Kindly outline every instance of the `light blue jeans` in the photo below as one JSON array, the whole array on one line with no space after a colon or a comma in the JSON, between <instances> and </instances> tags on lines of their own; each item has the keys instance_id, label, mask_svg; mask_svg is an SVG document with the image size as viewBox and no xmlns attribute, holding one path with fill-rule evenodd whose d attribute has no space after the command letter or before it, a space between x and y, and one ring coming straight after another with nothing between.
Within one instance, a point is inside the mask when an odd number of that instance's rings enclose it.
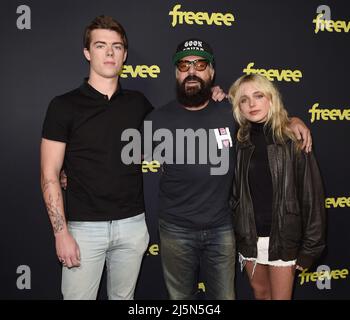
<instances>
[{"instance_id":1,"label":"light blue jeans","mask_svg":"<svg viewBox=\"0 0 350 320\"><path fill-rule=\"evenodd\" d=\"M133 299L137 280L143 256L147 248L149 240L149 236L144 213L133 217L120 220L93 222L88 222L72 221L68 222L68 229L79 245L81 258L81 263L80 267L71 268L63 267L62 272L62 293L65 300L91 300L96 299L105 263L107 268L107 289L108 299L113 300L129 300Z\"/></svg>"}]
</instances>

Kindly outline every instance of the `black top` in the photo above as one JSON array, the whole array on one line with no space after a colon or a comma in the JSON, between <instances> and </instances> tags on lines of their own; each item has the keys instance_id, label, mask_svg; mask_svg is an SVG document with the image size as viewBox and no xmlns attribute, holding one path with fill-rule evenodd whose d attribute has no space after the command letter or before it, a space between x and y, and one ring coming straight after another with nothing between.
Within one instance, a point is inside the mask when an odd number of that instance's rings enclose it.
<instances>
[{"instance_id":1,"label":"black top","mask_svg":"<svg viewBox=\"0 0 350 320\"><path fill-rule=\"evenodd\" d=\"M146 114L152 110L151 104L140 92L118 89L110 99L85 82L81 87L65 94L54 98L49 105L43 127L42 137L51 140L66 142L66 150L64 162L64 169L68 178L68 183L66 197L66 212L68 220L83 221L104 221L121 219L137 215L144 211L144 206L141 165L137 164L125 165L121 159L121 151L128 142L121 142L122 131L130 128L139 129Z\"/></svg>"},{"instance_id":2,"label":"black top","mask_svg":"<svg viewBox=\"0 0 350 320\"><path fill-rule=\"evenodd\" d=\"M270 235L272 212L272 179L269 164L267 150L267 141L265 133L268 129L264 129L264 123L253 123L252 121L251 125L250 138L252 143L255 147L250 161L249 174L249 184L254 210L257 235L261 237L266 237Z\"/></svg>"},{"instance_id":3,"label":"black top","mask_svg":"<svg viewBox=\"0 0 350 320\"><path fill-rule=\"evenodd\" d=\"M179 226L195 229L207 229L232 223L232 212L229 208L229 198L233 179L234 163L233 157L235 152L234 141L235 126L230 105L226 103L216 103L212 101L204 109L196 111L190 111L181 106L176 102L172 102L161 108L157 109L146 118L152 121L153 131L163 128L170 130L173 141L173 156L165 160L160 183L159 206L159 215L161 219ZM187 151L187 142L185 148L175 149L176 144L182 140L180 131L177 140L176 129L192 129L196 131L200 128L205 136L210 138L210 146L207 139L201 140L197 139L194 147L189 149L196 155L194 160ZM222 151L221 147L227 151L227 159L221 163L222 173L215 176L211 169L220 165L213 165L214 159L213 154L220 156ZM200 145L203 152L202 157L209 159L200 165L199 159ZM176 164L176 155L184 160L184 164ZM195 164L188 164L186 160L192 160ZM169 142L164 142L169 146Z\"/></svg>"}]
</instances>

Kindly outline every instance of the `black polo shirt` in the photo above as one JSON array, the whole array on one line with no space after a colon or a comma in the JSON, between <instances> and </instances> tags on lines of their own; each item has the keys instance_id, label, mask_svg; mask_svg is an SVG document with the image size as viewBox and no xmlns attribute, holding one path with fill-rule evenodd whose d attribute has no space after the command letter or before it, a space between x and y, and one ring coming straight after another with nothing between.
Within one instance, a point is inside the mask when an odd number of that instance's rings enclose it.
<instances>
[{"instance_id":1,"label":"black polo shirt","mask_svg":"<svg viewBox=\"0 0 350 320\"><path fill-rule=\"evenodd\" d=\"M46 139L64 142L66 143L66 151L64 161L64 168L68 178L68 183L66 195L66 214L68 220L77 221L103 221L123 219L142 213L144 209L144 205L141 164L135 164L126 165L122 162L121 153L124 146L129 143L121 141L122 132L126 129L139 129L145 116L152 110L152 106L142 93L134 91L118 89L110 99L85 82L81 87L65 94L54 98L49 105L43 126L42 137Z\"/></svg>"}]
</instances>

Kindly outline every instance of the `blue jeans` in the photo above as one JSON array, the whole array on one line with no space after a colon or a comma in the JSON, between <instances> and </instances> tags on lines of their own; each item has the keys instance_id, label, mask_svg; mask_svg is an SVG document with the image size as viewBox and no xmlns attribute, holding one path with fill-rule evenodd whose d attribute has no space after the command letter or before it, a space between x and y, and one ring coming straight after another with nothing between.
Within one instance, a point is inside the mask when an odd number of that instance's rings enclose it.
<instances>
[{"instance_id":1,"label":"blue jeans","mask_svg":"<svg viewBox=\"0 0 350 320\"><path fill-rule=\"evenodd\" d=\"M62 292L65 300L89 300L96 299L104 266L106 261L107 273L107 292L109 300L126 300L133 299L136 284L144 252L146 251L149 241L149 237L144 214L141 214L133 217L120 220L92 222L88 222L72 221L68 222L68 228L71 234L75 239L80 249L81 263L80 267L68 268L63 266L62 273Z\"/></svg>"},{"instance_id":2,"label":"blue jeans","mask_svg":"<svg viewBox=\"0 0 350 320\"><path fill-rule=\"evenodd\" d=\"M166 286L169 294L169 298L173 300L195 300L198 289L199 274L204 277L205 293L207 299L230 300L235 298L234 289L235 261L235 239L232 225L230 225L204 230L194 230L181 227L159 220L160 244L160 248L162 264Z\"/></svg>"}]
</instances>

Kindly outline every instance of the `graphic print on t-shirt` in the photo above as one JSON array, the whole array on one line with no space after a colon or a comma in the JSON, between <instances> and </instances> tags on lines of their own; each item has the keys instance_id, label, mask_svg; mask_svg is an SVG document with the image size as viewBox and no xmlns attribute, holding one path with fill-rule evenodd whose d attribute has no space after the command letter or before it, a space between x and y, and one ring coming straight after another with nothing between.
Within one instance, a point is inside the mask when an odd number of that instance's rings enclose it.
<instances>
[{"instance_id":1,"label":"graphic print on t-shirt","mask_svg":"<svg viewBox=\"0 0 350 320\"><path fill-rule=\"evenodd\" d=\"M218 147L220 150L224 147L222 146L228 147L232 147L232 140L229 128L227 127L223 128L220 128L214 129L215 136L217 141Z\"/></svg>"}]
</instances>

